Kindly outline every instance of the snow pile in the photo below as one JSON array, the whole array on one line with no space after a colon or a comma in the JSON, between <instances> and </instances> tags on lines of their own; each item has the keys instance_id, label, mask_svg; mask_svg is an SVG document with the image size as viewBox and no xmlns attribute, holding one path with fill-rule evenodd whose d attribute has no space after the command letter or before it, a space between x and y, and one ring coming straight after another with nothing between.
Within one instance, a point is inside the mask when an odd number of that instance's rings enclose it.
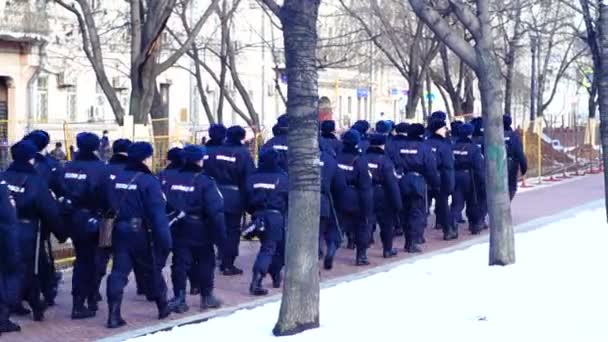
<instances>
[{"instance_id":1,"label":"snow pile","mask_svg":"<svg viewBox=\"0 0 608 342\"><path fill-rule=\"evenodd\" d=\"M281 339L287 341L464 341L468 342L507 341L608 341L608 273L605 268L608 257L608 231L603 210L580 212L576 217L558 222L534 231L516 235L517 264L509 267L487 267L488 244L481 244L464 250L442 255L397 267L387 272L323 290L321 296L321 328ZM279 313L279 302L248 310L239 311L229 316L213 319L204 323L182 327L132 340L137 342L186 341L277 341L270 333Z\"/></svg>"}]
</instances>

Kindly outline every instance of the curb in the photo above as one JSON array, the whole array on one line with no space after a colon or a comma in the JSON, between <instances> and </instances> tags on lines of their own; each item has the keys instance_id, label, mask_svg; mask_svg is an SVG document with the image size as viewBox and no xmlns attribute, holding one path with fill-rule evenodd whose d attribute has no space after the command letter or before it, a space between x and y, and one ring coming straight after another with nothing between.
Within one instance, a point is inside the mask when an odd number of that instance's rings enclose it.
<instances>
[{"instance_id":1,"label":"curb","mask_svg":"<svg viewBox=\"0 0 608 342\"><path fill-rule=\"evenodd\" d=\"M146 327L134 330L97 340L100 342L117 342L153 334L158 332L167 331L177 327L205 322L211 319L229 315L239 310L250 309L266 304L279 301L281 298L281 293L260 299L234 306L199 314ZM489 240L489 233L482 236L470 239L451 246L427 253L397 261L352 274L328 280L321 283L321 289L330 288L342 283L354 281L374 275L389 271L399 266L409 264L436 256L466 249L475 245L488 242ZM570 218L580 211L586 211L600 208L604 206L604 200L597 200L566 210L554 215L538 218L514 227L514 233L520 233L532 231L552 223L565 219Z\"/></svg>"}]
</instances>

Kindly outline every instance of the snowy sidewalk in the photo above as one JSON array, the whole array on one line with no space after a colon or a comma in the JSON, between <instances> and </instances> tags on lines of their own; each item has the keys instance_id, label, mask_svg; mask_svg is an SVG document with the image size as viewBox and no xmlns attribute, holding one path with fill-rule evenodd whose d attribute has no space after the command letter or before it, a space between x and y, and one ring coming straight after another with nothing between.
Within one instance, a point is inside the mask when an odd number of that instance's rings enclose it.
<instances>
[{"instance_id":1,"label":"snowy sidewalk","mask_svg":"<svg viewBox=\"0 0 608 342\"><path fill-rule=\"evenodd\" d=\"M605 271L605 262L608 258L608 228L603 208L581 212L574 216L516 236L517 264L507 267L487 267L488 243L478 244L466 249L436 256L400 266L389 271L322 290L321 297L321 327L280 341L373 341L382 340L441 341L509 341L608 341L608 275ZM244 310L200 324L186 326L132 340L138 342L221 340L226 341L275 341L270 332L278 316L280 303L275 302L250 310Z\"/></svg>"}]
</instances>

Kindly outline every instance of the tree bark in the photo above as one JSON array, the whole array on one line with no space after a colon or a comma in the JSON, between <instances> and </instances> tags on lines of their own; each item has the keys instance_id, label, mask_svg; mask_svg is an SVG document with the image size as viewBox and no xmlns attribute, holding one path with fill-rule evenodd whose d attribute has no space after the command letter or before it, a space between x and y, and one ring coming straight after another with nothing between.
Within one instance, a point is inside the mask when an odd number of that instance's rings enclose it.
<instances>
[{"instance_id":1,"label":"tree bark","mask_svg":"<svg viewBox=\"0 0 608 342\"><path fill-rule=\"evenodd\" d=\"M279 319L273 330L275 336L293 335L305 330L319 327L319 293L318 244L320 204L320 178L318 132L318 77L316 65L317 31L317 22L320 0L285 0L282 7L278 7L274 1L265 0L266 4L279 16L283 29L288 85L287 114L289 118L288 149L290 193L286 249L286 271Z\"/></svg>"},{"instance_id":2,"label":"tree bark","mask_svg":"<svg viewBox=\"0 0 608 342\"><path fill-rule=\"evenodd\" d=\"M481 30L481 36L476 42L475 48L478 64L476 69L481 97L484 127L484 139L486 175L486 188L488 209L490 218L490 265L507 265L515 263L514 236L508 187L508 174L502 114L503 94L501 87L501 77L500 68L494 50L492 30L489 12L489 0L477 0L477 7Z\"/></svg>"},{"instance_id":3,"label":"tree bark","mask_svg":"<svg viewBox=\"0 0 608 342\"><path fill-rule=\"evenodd\" d=\"M599 77L598 86L600 121L600 133L602 148L602 156L604 168L604 173L606 208L607 222L608 220L608 68L604 67L608 65L608 6L600 1L599 6L598 30L599 36L599 65L596 65L594 70L595 78Z\"/></svg>"}]
</instances>

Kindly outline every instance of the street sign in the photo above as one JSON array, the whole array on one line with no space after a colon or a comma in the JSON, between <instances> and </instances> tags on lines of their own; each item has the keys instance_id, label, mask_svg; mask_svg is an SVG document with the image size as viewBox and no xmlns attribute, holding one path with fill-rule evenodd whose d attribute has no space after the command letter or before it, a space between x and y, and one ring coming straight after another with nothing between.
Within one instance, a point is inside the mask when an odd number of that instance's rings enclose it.
<instances>
[{"instance_id":1,"label":"street sign","mask_svg":"<svg viewBox=\"0 0 608 342\"><path fill-rule=\"evenodd\" d=\"M369 89L367 88L357 88L357 97L360 98L365 98L369 97Z\"/></svg>"}]
</instances>

